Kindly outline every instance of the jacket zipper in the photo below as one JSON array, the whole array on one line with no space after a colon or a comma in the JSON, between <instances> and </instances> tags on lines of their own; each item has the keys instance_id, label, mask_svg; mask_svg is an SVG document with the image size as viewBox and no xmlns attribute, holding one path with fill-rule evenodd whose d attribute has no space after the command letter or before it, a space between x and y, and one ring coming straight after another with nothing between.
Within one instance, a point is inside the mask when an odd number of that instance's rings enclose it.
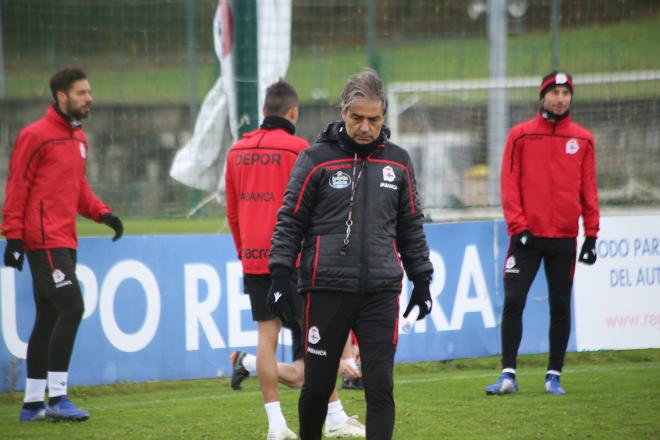
<instances>
[{"instance_id":1,"label":"jacket zipper","mask_svg":"<svg viewBox=\"0 0 660 440\"><path fill-rule=\"evenodd\" d=\"M366 293L365 288L367 284L368 270L368 259L366 250L367 212L367 196L369 187L367 163L367 159L365 157L362 161L363 170L365 174L363 177L364 181L363 190L363 201L362 214L361 229L360 252L360 267L359 292L362 294Z\"/></svg>"}]
</instances>

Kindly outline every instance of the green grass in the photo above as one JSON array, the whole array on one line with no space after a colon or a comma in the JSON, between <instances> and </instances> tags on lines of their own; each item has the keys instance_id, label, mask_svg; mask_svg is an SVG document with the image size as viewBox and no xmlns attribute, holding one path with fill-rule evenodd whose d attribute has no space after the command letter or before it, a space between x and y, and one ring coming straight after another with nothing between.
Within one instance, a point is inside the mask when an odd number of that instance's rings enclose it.
<instances>
[{"instance_id":1,"label":"green grass","mask_svg":"<svg viewBox=\"0 0 660 440\"><path fill-rule=\"evenodd\" d=\"M204 234L229 233L229 229L224 217L197 217L188 219L179 217L174 218L122 218L125 235L151 235L174 234ZM113 232L105 225L96 223L87 219L79 217L77 224L77 229L79 236L111 236Z\"/></svg>"},{"instance_id":2,"label":"green grass","mask_svg":"<svg viewBox=\"0 0 660 440\"><path fill-rule=\"evenodd\" d=\"M189 102L189 78L185 63L179 57L162 55L150 61L149 53L139 59L128 53L116 55L101 54L97 57L80 58L75 55L62 54L61 64L69 62L86 66L92 80L93 92L99 102L151 102L168 103ZM660 57L658 53L660 29L656 18L577 28L562 29L560 40L560 60L562 68L574 73L660 69ZM432 40L410 41L381 40L379 51L383 77L386 82L481 78L488 77L488 40L484 38L440 38ZM298 89L302 101L306 102L318 99L336 102L347 77L368 64L366 47L360 45L355 47L311 48L292 48L292 58L287 77ZM507 70L511 76L540 75L550 70L550 36L548 32L531 32L524 35L509 37ZM6 54L6 79L8 98L48 97L49 93L43 72L50 70L44 59L32 59L22 55L19 60L12 60L11 54ZM195 77L197 101L201 101L217 77L218 63L213 54L200 54ZM657 84L644 90L646 96L660 93ZM627 97L628 89L623 88L622 94Z\"/></svg>"},{"instance_id":3,"label":"green grass","mask_svg":"<svg viewBox=\"0 0 660 440\"><path fill-rule=\"evenodd\" d=\"M493 382L499 374L498 358L404 364L395 366L395 397L397 405L394 439L441 439L618 438L651 439L660 436L660 349L608 352L572 353L568 355L562 382L569 393L565 396L548 396L542 389L546 356L521 356L519 364L520 393L515 396L487 397L482 387ZM18 393L0 394L0 424L3 438L77 438L93 439L120 438L124 439L171 438L263 439L266 432L266 421L257 382L254 378L247 379L241 392L231 391L227 378L171 382L135 383L73 388L70 393L75 402L93 414L89 422L74 424L19 424L17 419L22 395ZM340 397L348 414L357 414L364 422L365 408L362 391L340 391ZM281 403L291 428L296 430L298 426L296 414L298 391L281 388Z\"/></svg>"}]
</instances>

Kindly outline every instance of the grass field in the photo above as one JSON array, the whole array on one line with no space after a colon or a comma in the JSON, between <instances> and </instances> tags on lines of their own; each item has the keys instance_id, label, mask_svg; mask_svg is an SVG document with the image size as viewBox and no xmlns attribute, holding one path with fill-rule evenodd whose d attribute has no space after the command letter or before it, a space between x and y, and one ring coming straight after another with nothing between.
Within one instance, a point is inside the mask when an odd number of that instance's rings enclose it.
<instances>
[{"instance_id":1,"label":"grass field","mask_svg":"<svg viewBox=\"0 0 660 440\"><path fill-rule=\"evenodd\" d=\"M575 73L660 69L660 57L651 55L657 53L660 36L660 27L653 16L649 19L577 28L563 29L560 38L560 61L562 68ZM92 78L94 95L98 102L158 102L162 103L189 102L188 72L180 57L163 55L150 64L148 58L131 59L131 53L121 56L104 54L94 57L62 56L61 63L70 62L85 66ZM481 78L488 77L488 59L489 43L485 37L427 39L416 41L381 40L379 50L383 78L386 82ZM287 77L296 87L304 103L318 98L333 101L338 98L346 77L368 65L367 52L364 46L348 47L337 47L333 49L315 48L292 48L292 55ZM510 76L541 75L550 69L550 37L548 32L531 32L518 36L508 36L508 71ZM9 55L5 61L7 65L7 98L49 97L49 90L43 78L45 66L42 58L31 59L21 55L20 61L13 61ZM196 69L197 100L201 101L217 77L219 69L217 59L210 54L201 54ZM660 90L656 83L643 89L643 96L657 96ZM623 89L622 94L637 96L639 91L635 87Z\"/></svg>"},{"instance_id":2,"label":"grass field","mask_svg":"<svg viewBox=\"0 0 660 440\"><path fill-rule=\"evenodd\" d=\"M485 396L483 387L493 382L499 374L498 358L489 358L397 365L395 369L395 397L397 404L395 439L418 440L487 438L492 439L563 439L567 438L584 439L656 439L660 437L660 350L636 350L613 352L568 353L562 383L569 393L565 396L550 396L542 392L546 355L522 356L519 362L520 393L515 396ZM243 392L231 391L226 377L218 379L147 383L129 383L72 389L70 393L75 402L93 414L88 422L75 424L20 424L17 420L22 395L18 393L0 394L0 436L4 439L36 438L116 439L180 438L185 439L264 439L267 427L257 382L254 378L246 380ZM357 414L364 422L365 410L362 391L341 391L340 396L348 415ZM296 410L298 391L282 388L281 399L284 413L292 429L297 430Z\"/></svg>"},{"instance_id":3,"label":"grass field","mask_svg":"<svg viewBox=\"0 0 660 440\"><path fill-rule=\"evenodd\" d=\"M183 217L161 218L122 218L126 235L151 235L174 234L204 234L229 233L229 228L224 217L208 216L210 217L197 217L189 219ZM77 229L79 236L112 236L112 230L106 226L78 216Z\"/></svg>"}]
</instances>

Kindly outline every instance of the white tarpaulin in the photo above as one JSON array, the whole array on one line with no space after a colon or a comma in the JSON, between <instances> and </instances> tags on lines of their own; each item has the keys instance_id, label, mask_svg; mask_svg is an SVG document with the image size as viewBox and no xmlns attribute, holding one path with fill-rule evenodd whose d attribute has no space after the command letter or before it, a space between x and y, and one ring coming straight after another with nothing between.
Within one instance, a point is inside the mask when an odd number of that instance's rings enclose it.
<instances>
[{"instance_id":1,"label":"white tarpaulin","mask_svg":"<svg viewBox=\"0 0 660 440\"><path fill-rule=\"evenodd\" d=\"M236 92L233 67L233 16L229 0L220 0L214 19L214 45L221 67L221 74L205 98L199 112L191 139L177 152L170 169L170 177L188 186L205 191L213 191L224 188L223 169L224 158L222 140L228 124L232 139L237 139L238 127ZM258 0L257 5L259 102L257 103L260 117L266 88L278 79L286 75L290 57L291 13L291 0Z\"/></svg>"}]
</instances>

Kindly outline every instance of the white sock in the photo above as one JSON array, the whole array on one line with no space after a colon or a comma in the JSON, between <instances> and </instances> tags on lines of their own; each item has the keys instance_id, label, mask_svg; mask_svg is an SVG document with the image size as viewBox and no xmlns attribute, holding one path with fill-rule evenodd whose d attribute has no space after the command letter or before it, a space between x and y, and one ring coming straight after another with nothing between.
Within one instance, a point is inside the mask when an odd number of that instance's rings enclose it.
<instances>
[{"instance_id":1,"label":"white sock","mask_svg":"<svg viewBox=\"0 0 660 440\"><path fill-rule=\"evenodd\" d=\"M287 426L286 421L281 410L280 403L279 401L265 403L264 406L267 414L269 425L269 429L273 429L280 428Z\"/></svg>"},{"instance_id":2,"label":"white sock","mask_svg":"<svg viewBox=\"0 0 660 440\"><path fill-rule=\"evenodd\" d=\"M344 424L348 419L348 417L344 410L340 400L338 400L328 403L328 407L326 419L326 423L331 426L336 426Z\"/></svg>"},{"instance_id":3,"label":"white sock","mask_svg":"<svg viewBox=\"0 0 660 440\"><path fill-rule=\"evenodd\" d=\"M50 398L55 397L62 396L67 394L67 386L68 372L52 372L48 371L48 382L49 396Z\"/></svg>"},{"instance_id":4,"label":"white sock","mask_svg":"<svg viewBox=\"0 0 660 440\"><path fill-rule=\"evenodd\" d=\"M26 382L24 400L22 400L26 403L35 402L41 402L45 401L45 392L47 383L47 379L33 379L27 378Z\"/></svg>"},{"instance_id":5,"label":"white sock","mask_svg":"<svg viewBox=\"0 0 660 440\"><path fill-rule=\"evenodd\" d=\"M245 369L251 373L256 372L256 356L251 354L246 354L243 358L242 360L242 364Z\"/></svg>"},{"instance_id":6,"label":"white sock","mask_svg":"<svg viewBox=\"0 0 660 440\"><path fill-rule=\"evenodd\" d=\"M516 374L516 370L513 368L504 368L502 371L502 373L509 373L514 375Z\"/></svg>"},{"instance_id":7,"label":"white sock","mask_svg":"<svg viewBox=\"0 0 660 440\"><path fill-rule=\"evenodd\" d=\"M550 374L555 375L559 377L561 373L559 371L553 370L548 370L546 374Z\"/></svg>"}]
</instances>

